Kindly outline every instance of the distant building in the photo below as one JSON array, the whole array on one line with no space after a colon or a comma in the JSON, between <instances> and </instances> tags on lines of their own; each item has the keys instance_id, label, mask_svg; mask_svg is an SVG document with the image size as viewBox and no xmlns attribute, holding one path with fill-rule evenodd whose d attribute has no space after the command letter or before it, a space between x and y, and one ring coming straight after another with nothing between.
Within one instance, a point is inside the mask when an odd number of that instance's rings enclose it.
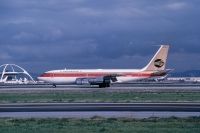
<instances>
[{"instance_id":1,"label":"distant building","mask_svg":"<svg viewBox=\"0 0 200 133\"><path fill-rule=\"evenodd\" d=\"M168 77L167 80L170 81L177 81L190 82L200 82L200 77Z\"/></svg>"},{"instance_id":2,"label":"distant building","mask_svg":"<svg viewBox=\"0 0 200 133\"><path fill-rule=\"evenodd\" d=\"M0 66L0 83L11 84L23 84L36 83L29 73L26 70L19 66L14 64L4 64Z\"/></svg>"}]
</instances>

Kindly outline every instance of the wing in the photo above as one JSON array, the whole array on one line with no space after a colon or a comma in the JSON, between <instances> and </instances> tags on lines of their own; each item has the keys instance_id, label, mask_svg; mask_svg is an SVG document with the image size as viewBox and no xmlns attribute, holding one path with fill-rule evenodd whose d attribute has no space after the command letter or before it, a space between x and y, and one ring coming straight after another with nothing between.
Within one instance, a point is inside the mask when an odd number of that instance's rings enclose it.
<instances>
[{"instance_id":1,"label":"wing","mask_svg":"<svg viewBox=\"0 0 200 133\"><path fill-rule=\"evenodd\" d=\"M117 82L117 77L119 76L123 76L120 74L107 74L107 75L96 77L92 77L78 78L76 80L76 84L81 84L79 85L83 84L98 85L104 83L108 83L110 84L112 82Z\"/></svg>"}]
</instances>

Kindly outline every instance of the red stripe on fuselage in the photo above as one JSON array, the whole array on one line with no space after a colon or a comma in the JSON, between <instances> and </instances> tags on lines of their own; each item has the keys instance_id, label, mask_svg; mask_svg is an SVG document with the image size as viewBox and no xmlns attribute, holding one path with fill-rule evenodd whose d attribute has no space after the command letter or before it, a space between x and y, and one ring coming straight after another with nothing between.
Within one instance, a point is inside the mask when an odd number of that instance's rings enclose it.
<instances>
[{"instance_id":1,"label":"red stripe on fuselage","mask_svg":"<svg viewBox=\"0 0 200 133\"><path fill-rule=\"evenodd\" d=\"M141 73L96 73L98 72L92 73L88 73L90 72L86 73L82 72L78 73L73 73L69 72L71 73L45 73L40 76L41 77L96 77L107 76L117 74L124 76L131 77L149 77L153 76L153 73L147 72L149 73L143 73L145 72ZM161 75L155 75L158 76L163 76Z\"/></svg>"}]
</instances>

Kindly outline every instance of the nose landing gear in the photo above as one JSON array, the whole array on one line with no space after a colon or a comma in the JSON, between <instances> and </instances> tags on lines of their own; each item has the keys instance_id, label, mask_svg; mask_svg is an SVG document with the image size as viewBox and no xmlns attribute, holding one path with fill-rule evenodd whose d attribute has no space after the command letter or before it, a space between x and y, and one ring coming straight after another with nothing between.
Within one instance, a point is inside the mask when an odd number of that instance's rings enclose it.
<instances>
[{"instance_id":1,"label":"nose landing gear","mask_svg":"<svg viewBox=\"0 0 200 133\"><path fill-rule=\"evenodd\" d=\"M51 85L54 87L52 88L56 88L56 84Z\"/></svg>"}]
</instances>

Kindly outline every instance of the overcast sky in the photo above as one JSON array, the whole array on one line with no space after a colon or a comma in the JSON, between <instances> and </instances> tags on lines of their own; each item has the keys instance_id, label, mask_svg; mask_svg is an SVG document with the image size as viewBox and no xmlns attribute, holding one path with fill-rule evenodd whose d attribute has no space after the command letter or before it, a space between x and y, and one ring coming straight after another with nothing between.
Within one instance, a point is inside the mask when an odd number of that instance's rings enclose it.
<instances>
[{"instance_id":1,"label":"overcast sky","mask_svg":"<svg viewBox=\"0 0 200 133\"><path fill-rule=\"evenodd\" d=\"M168 64L168 68L173 68L178 71L182 71L194 69L200 69L200 0L0 0L0 64L9 63L14 63L20 65L29 71L34 72L41 72L53 69L72 68L141 68L147 64L159 47L160 44L170 44L171 46Z\"/></svg>"}]
</instances>

